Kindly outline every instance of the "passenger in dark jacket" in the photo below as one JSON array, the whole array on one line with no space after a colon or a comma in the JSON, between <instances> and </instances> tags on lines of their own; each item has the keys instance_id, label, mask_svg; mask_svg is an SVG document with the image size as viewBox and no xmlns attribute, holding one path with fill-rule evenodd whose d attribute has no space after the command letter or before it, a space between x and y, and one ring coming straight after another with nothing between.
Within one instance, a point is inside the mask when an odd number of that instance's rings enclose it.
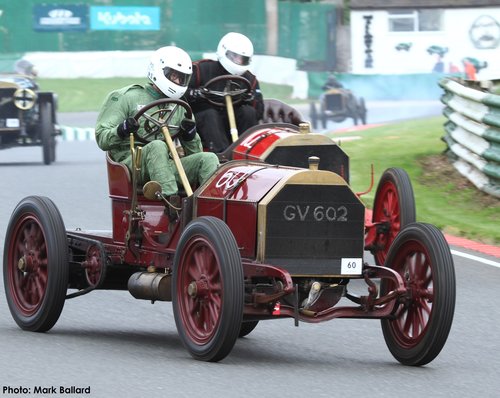
<instances>
[{"instance_id":1,"label":"passenger in dark jacket","mask_svg":"<svg viewBox=\"0 0 500 398\"><path fill-rule=\"evenodd\" d=\"M234 110L238 134L241 134L249 128L257 124L262 119L264 107L262 96L257 78L247 69L253 55L253 46L250 40L242 34L232 32L227 34L220 40L217 51L217 60L204 59L193 63L193 73L185 97L192 108L197 122L197 129L202 141L204 148L218 153L226 149L232 141L228 115L225 105L217 106L211 104L204 98L200 88L204 87L207 82L216 77L227 75L236 75L241 76L248 80L251 86L251 90L240 103L234 106ZM223 91L225 82L220 82L220 87L211 86L210 89Z\"/></svg>"}]
</instances>

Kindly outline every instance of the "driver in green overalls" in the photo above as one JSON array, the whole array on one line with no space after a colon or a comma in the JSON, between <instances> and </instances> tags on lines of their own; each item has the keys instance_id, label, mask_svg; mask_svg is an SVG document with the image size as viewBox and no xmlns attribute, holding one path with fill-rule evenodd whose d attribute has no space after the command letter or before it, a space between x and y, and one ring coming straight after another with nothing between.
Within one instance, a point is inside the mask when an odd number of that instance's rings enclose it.
<instances>
[{"instance_id":1,"label":"driver in green overalls","mask_svg":"<svg viewBox=\"0 0 500 398\"><path fill-rule=\"evenodd\" d=\"M139 124L133 117L142 107L162 98L179 99L184 95L192 72L192 62L190 57L183 49L173 46L159 48L152 56L148 72L149 81L145 84L134 84L109 93L98 116L95 133L98 146L104 151L108 151L113 160L125 164L131 171L132 165L129 137L131 133L144 133L144 118ZM203 183L218 167L218 158L214 153L203 152L200 138L197 132L194 120L186 118L185 111L180 105L169 120L169 125L179 126L178 138L183 148L185 156L181 160L189 182L195 185ZM165 141L158 139L143 146L139 179L140 184L153 180L160 184L163 196L168 200L178 192L178 184L181 180ZM173 108L176 104L167 104L167 108Z\"/></svg>"}]
</instances>

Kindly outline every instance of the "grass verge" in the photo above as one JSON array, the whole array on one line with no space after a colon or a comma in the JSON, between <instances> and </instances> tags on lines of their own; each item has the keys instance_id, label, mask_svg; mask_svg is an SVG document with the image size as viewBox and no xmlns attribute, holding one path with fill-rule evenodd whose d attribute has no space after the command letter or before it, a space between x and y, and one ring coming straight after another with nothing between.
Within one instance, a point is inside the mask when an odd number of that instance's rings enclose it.
<instances>
[{"instance_id":1,"label":"grass verge","mask_svg":"<svg viewBox=\"0 0 500 398\"><path fill-rule=\"evenodd\" d=\"M38 83L42 91L49 91L58 94L58 112L74 112L99 111L102 104L106 96L110 91L132 84L137 83L141 84L147 81L145 79L129 77L127 78L117 78L95 79L88 78L72 79L38 79ZM303 101L291 100L293 88L289 86L265 83L260 83L261 89L265 98L275 98L290 103L305 102Z\"/></svg>"},{"instance_id":2,"label":"grass verge","mask_svg":"<svg viewBox=\"0 0 500 398\"><path fill-rule=\"evenodd\" d=\"M365 191L370 184L370 168L373 163L375 171L375 183L372 191L362 198L371 209L378 180L385 169L391 167L401 167L407 171L411 179L414 190L417 209L417 220L434 224L447 233L468 238L495 245L500 244L500 200L480 191L456 171L443 154L446 146L441 139L444 133L443 126L445 117L436 117L428 119L419 119L392 124L354 133L362 137L361 140L346 141L340 144L350 157L351 185L356 192ZM331 136L337 138L343 135L333 134Z\"/></svg>"}]
</instances>

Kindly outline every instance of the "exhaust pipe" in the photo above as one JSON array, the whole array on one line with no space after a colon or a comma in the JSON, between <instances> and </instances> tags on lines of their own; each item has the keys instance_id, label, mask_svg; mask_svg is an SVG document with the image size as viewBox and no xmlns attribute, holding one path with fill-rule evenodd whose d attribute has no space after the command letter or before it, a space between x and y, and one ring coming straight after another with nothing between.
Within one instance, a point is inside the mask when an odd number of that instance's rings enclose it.
<instances>
[{"instance_id":1,"label":"exhaust pipe","mask_svg":"<svg viewBox=\"0 0 500 398\"><path fill-rule=\"evenodd\" d=\"M134 298L155 301L172 301L171 280L171 276L165 273L147 272L137 272L130 276L128 283L128 290Z\"/></svg>"}]
</instances>

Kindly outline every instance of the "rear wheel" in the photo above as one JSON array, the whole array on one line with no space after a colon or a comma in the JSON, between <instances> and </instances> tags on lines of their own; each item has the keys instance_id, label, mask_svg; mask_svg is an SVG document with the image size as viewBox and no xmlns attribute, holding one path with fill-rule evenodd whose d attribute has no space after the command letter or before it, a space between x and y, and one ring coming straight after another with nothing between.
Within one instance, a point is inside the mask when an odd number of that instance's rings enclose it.
<instances>
[{"instance_id":1,"label":"rear wheel","mask_svg":"<svg viewBox=\"0 0 500 398\"><path fill-rule=\"evenodd\" d=\"M4 250L3 273L6 296L10 311L17 324L24 330L39 332L44 332L52 328L58 320L64 305L68 282L68 252L65 227L58 209L50 199L44 197L32 196L24 199L18 204L11 217L7 230Z\"/></svg>"},{"instance_id":2,"label":"rear wheel","mask_svg":"<svg viewBox=\"0 0 500 398\"><path fill-rule=\"evenodd\" d=\"M311 101L310 106L310 116L312 124L313 129L317 129L318 123L318 117L315 103Z\"/></svg>"},{"instance_id":3,"label":"rear wheel","mask_svg":"<svg viewBox=\"0 0 500 398\"><path fill-rule=\"evenodd\" d=\"M55 148L56 144L55 133L55 129L54 124L52 118L52 103L45 101L39 103L40 121L39 127L41 134L43 156L43 160L44 164L48 165L55 160Z\"/></svg>"},{"instance_id":4,"label":"rear wheel","mask_svg":"<svg viewBox=\"0 0 500 398\"><path fill-rule=\"evenodd\" d=\"M402 230L393 243L387 257L386 265L396 271L403 277L407 290L407 295L396 310L394 318L381 320L384 338L391 353L398 361L405 365L418 366L425 365L434 359L441 351L447 339L452 323L455 305L456 289L455 273L452 256L448 245L443 235L435 226L421 223L413 223ZM384 278L381 283L381 295L386 294L395 287Z\"/></svg>"},{"instance_id":5,"label":"rear wheel","mask_svg":"<svg viewBox=\"0 0 500 398\"><path fill-rule=\"evenodd\" d=\"M383 265L387 256L390 246L401 229L408 224L416 221L416 208L412 185L409 176L403 169L397 168L388 168L382 175L378 185L374 201L373 212L372 219L374 223L378 223L374 249L371 250L377 265Z\"/></svg>"},{"instance_id":6,"label":"rear wheel","mask_svg":"<svg viewBox=\"0 0 500 398\"><path fill-rule=\"evenodd\" d=\"M352 94L348 94L345 99L346 103L346 117L348 117L352 118L353 122L354 125L358 125L359 114L358 113L358 108L357 104L356 99Z\"/></svg>"},{"instance_id":7,"label":"rear wheel","mask_svg":"<svg viewBox=\"0 0 500 398\"><path fill-rule=\"evenodd\" d=\"M214 362L221 360L230 353L238 337L243 316L244 298L244 277L239 250L233 235L228 226L222 220L212 217L200 217L189 224L181 236L174 259L173 284L173 310L177 328L183 344L195 359Z\"/></svg>"},{"instance_id":8,"label":"rear wheel","mask_svg":"<svg viewBox=\"0 0 500 398\"><path fill-rule=\"evenodd\" d=\"M323 129L326 129L328 119L326 111L326 99L324 98L322 98L321 102L320 111L320 115L319 115L322 125Z\"/></svg>"},{"instance_id":9,"label":"rear wheel","mask_svg":"<svg viewBox=\"0 0 500 398\"><path fill-rule=\"evenodd\" d=\"M365 101L363 97L362 96L359 100L358 107L358 115L361 120L362 125L366 125L367 121L367 111Z\"/></svg>"}]
</instances>

